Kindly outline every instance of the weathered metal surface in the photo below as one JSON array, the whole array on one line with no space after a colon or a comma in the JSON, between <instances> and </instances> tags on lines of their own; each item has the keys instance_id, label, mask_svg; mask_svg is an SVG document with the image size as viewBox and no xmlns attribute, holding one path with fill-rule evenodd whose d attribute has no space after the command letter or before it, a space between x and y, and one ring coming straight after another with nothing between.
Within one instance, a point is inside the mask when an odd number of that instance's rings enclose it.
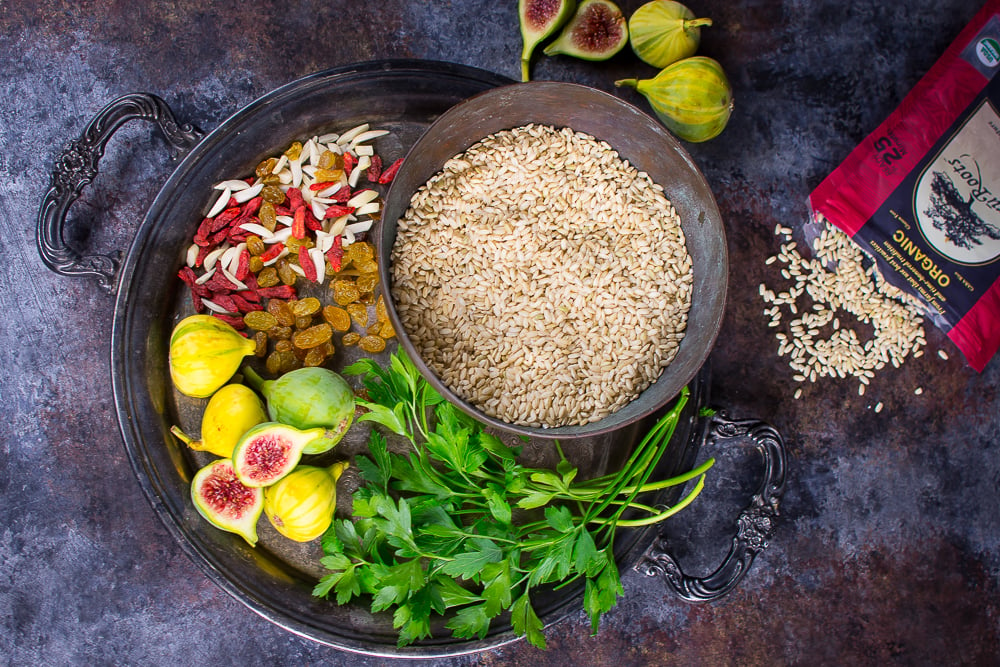
<instances>
[{"instance_id":1,"label":"weathered metal surface","mask_svg":"<svg viewBox=\"0 0 1000 667\"><path fill-rule=\"evenodd\" d=\"M592 639L583 612L549 629L549 650L543 654L522 643L448 662L455 665L674 664L985 664L1000 655L1000 455L1000 360L976 375L941 333L928 327L928 354L878 375L862 398L853 382L818 382L793 401L794 382L766 326L756 284L771 277L762 260L777 249L776 222L799 230L807 216L805 197L896 105L979 7L978 1L904 3L702 2L695 10L716 20L703 34L702 53L719 58L735 86L736 112L723 136L688 148L712 185L726 224L732 276L727 314L713 356L713 400L736 416L757 416L779 427L791 449L781 518L770 545L738 588L717 604L693 605L677 600L662 582L631 571L624 578L625 596ZM520 48L515 3L383 1L379 3L63 2L9 2L0 7L0 211L3 289L0 293L0 403L8 410L0 425L0 653L12 664L383 664L297 638L253 614L207 580L175 543L142 496L123 449L114 416L108 350L113 301L95 281L66 279L48 271L35 249L34 223L56 156L106 102L122 94L145 90L165 97L180 120L210 131L243 105L279 85L329 66L376 58L407 57L448 60L518 77ZM78 249L99 255L123 248L172 167L165 145L149 127L130 127L117 134L102 161L101 176L74 207L67 236ZM668 529L688 570L717 564L731 540L715 517L739 509L740 460ZM654 73L625 52L605 64L540 57L533 66L534 78L584 83L612 92L614 79ZM642 2L621 2L627 14ZM616 94L641 104L631 91Z\"/></svg>"}]
</instances>

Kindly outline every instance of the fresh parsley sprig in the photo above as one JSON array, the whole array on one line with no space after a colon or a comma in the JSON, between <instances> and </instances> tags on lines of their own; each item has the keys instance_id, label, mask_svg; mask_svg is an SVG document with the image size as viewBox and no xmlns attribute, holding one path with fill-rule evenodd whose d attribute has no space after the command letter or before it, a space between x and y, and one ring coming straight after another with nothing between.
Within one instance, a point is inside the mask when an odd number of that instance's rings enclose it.
<instances>
[{"instance_id":1,"label":"fresh parsley sprig","mask_svg":"<svg viewBox=\"0 0 1000 667\"><path fill-rule=\"evenodd\" d=\"M562 453L555 470L526 467L518 462L519 448L512 448L439 396L400 348L385 369L369 358L351 365L343 373L361 376L369 399L358 401L367 411L358 419L378 424L410 443L406 454L391 452L385 435L373 428L369 440L369 456L358 456L356 464L365 483L353 495L353 520L336 519L322 539L324 567L329 570L312 591L318 597L334 596L340 605L362 595L371 596L372 613L391 609L400 647L430 636L432 614L449 615L446 625L457 639L485 638L493 619L508 611L512 629L537 647L545 648L543 625L531 603L532 592L542 586L563 586L584 579L583 605L596 634L601 616L612 608L623 591L612 549L618 528L639 527L662 521L690 504L701 491L712 460L687 473L665 480L649 481L672 436L690 393L684 389L671 409L646 433L620 471L593 479L576 481L578 471ZM691 491L673 507L653 507L639 501L641 495L698 479Z\"/></svg>"}]
</instances>

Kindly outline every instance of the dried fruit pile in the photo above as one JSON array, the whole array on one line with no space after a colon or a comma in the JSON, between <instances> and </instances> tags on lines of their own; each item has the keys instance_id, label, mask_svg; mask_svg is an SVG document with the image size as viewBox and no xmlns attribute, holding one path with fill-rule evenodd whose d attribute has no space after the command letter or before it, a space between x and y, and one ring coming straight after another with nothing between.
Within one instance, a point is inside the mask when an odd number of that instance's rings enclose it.
<instances>
[{"instance_id":1,"label":"dried fruit pile","mask_svg":"<svg viewBox=\"0 0 1000 667\"><path fill-rule=\"evenodd\" d=\"M358 344L369 354L385 349L385 341L395 335L376 291L380 282L372 245L363 239L381 214L381 187L390 183L401 163L401 158L385 169L371 142L388 133L363 124L340 134L331 133L294 143L283 153L260 162L251 178L222 181L214 186L220 192L195 234L178 277L189 287L195 312L211 314L239 330L253 330L257 357L265 358L270 373L282 373L304 366L319 366L334 353L333 335L340 332L342 345ZM315 286L329 283L330 305L313 296L300 297L301 281ZM369 318L369 306L375 306L375 318Z\"/></svg>"}]
</instances>

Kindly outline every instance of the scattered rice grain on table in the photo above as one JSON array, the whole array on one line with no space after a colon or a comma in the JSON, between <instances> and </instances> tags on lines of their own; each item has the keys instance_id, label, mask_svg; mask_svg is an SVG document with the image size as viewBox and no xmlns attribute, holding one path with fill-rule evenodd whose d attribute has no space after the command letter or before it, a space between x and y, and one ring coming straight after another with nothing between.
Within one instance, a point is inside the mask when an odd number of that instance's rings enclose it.
<instances>
[{"instance_id":1,"label":"scattered rice grain on table","mask_svg":"<svg viewBox=\"0 0 1000 667\"><path fill-rule=\"evenodd\" d=\"M879 371L889 365L898 368L908 356L920 356L926 342L923 325L923 308L913 297L886 282L874 263L846 234L820 218L823 229L812 243L813 259L804 258L792 238L792 229L778 225L774 232L785 241L778 253L765 263L781 262L792 285L779 293L762 283L759 287L759 295L769 307L764 310L769 326L780 329L775 333L779 356L786 356L797 382L814 382L823 377L855 378L859 381L858 394L864 395L866 387ZM872 328L871 337L863 341L856 330L843 325L839 317L846 313ZM801 309L805 312L783 326L783 307L793 316ZM806 296L811 297L812 307L807 307Z\"/></svg>"},{"instance_id":2,"label":"scattered rice grain on table","mask_svg":"<svg viewBox=\"0 0 1000 667\"><path fill-rule=\"evenodd\" d=\"M415 194L399 225L393 252L393 296L406 331L428 366L458 395L498 419L527 426L551 427L591 423L623 407L652 383L675 356L685 330L691 297L692 268L677 214L658 184L619 157L607 143L568 128L530 125L493 134L450 161Z\"/></svg>"}]
</instances>

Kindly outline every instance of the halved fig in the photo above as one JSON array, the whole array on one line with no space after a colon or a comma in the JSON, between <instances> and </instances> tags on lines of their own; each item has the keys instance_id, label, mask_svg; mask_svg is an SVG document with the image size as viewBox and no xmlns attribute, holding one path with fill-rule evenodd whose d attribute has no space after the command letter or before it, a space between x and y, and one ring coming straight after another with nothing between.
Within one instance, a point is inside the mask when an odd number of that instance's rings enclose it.
<instances>
[{"instance_id":1,"label":"halved fig","mask_svg":"<svg viewBox=\"0 0 1000 667\"><path fill-rule=\"evenodd\" d=\"M583 59L595 61L606 60L620 51L628 41L628 28L626 19L617 5L609 0L582 0L573 17L560 34L543 52L547 55L568 55Z\"/></svg>"},{"instance_id":2,"label":"halved fig","mask_svg":"<svg viewBox=\"0 0 1000 667\"><path fill-rule=\"evenodd\" d=\"M530 77L530 59L535 47L554 33L572 15L576 5L575 0L519 0L518 7L523 47L521 58L522 72L522 81L528 81Z\"/></svg>"},{"instance_id":3,"label":"halved fig","mask_svg":"<svg viewBox=\"0 0 1000 667\"><path fill-rule=\"evenodd\" d=\"M195 475L191 484L191 495L195 508L208 522L220 529L240 535L253 547L257 541L256 525L264 507L264 494L262 489L249 487L242 483L236 475L232 461L225 459L219 459L200 469Z\"/></svg>"},{"instance_id":4,"label":"halved fig","mask_svg":"<svg viewBox=\"0 0 1000 667\"><path fill-rule=\"evenodd\" d=\"M317 428L302 430L276 422L265 422L250 429L238 441L233 451L232 461L236 476L244 485L254 488L267 486L276 482L294 469L300 460L305 448L316 439L325 437L329 434L325 428Z\"/></svg>"}]
</instances>

